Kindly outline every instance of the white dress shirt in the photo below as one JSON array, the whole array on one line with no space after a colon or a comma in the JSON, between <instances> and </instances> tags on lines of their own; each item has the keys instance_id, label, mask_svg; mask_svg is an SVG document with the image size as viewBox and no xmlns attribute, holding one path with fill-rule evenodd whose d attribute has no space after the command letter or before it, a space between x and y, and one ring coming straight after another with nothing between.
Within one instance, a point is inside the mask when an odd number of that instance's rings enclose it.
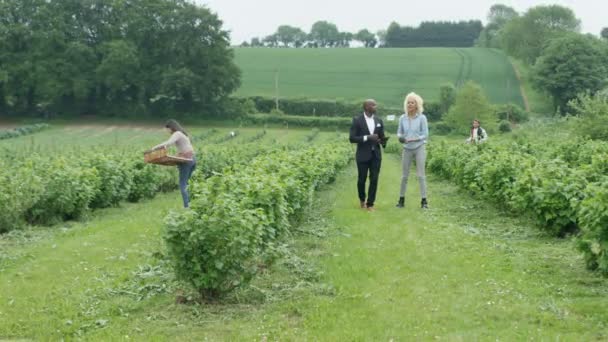
<instances>
[{"instance_id":1,"label":"white dress shirt","mask_svg":"<svg viewBox=\"0 0 608 342\"><path fill-rule=\"evenodd\" d=\"M364 112L364 117L370 133L370 135L374 134L375 126L374 117L368 117ZM364 142L367 141L367 136L364 136Z\"/></svg>"}]
</instances>

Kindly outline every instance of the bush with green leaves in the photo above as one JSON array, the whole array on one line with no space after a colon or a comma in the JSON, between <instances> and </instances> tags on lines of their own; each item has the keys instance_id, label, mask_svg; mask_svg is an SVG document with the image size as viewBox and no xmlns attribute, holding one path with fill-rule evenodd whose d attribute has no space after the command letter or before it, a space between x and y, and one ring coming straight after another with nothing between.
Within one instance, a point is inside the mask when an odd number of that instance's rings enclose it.
<instances>
[{"instance_id":1,"label":"bush with green leaves","mask_svg":"<svg viewBox=\"0 0 608 342\"><path fill-rule=\"evenodd\" d=\"M190 210L180 213L172 213L167 217L164 237L177 278L189 284L204 298L211 299L220 297L238 287L247 284L256 274L260 265L267 266L276 257L283 237L291 226L290 222L298 220L311 202L313 193L320 185L334 180L337 172L348 163L352 154L347 144L313 146L306 150L284 151L263 154L254 159L246 170L237 168L213 176L205 180L198 179L193 182L191 189L192 198Z\"/></svg>"},{"instance_id":2,"label":"bush with green leaves","mask_svg":"<svg viewBox=\"0 0 608 342\"><path fill-rule=\"evenodd\" d=\"M566 234L574 232L578 229L577 222L578 205L583 198L583 193L587 183L578 170L569 168L562 160L544 160L525 168L520 168L519 174L513 185L510 205L516 210L530 213L538 222L540 227L552 235L562 237Z\"/></svg>"},{"instance_id":3,"label":"bush with green leaves","mask_svg":"<svg viewBox=\"0 0 608 342\"><path fill-rule=\"evenodd\" d=\"M488 130L493 129L493 124L497 119L488 100L480 86L473 81L469 81L465 85L461 87L456 96L455 102L451 107L449 112L442 118L448 125L458 132L466 133L470 128L473 120L477 119L481 121L481 126Z\"/></svg>"},{"instance_id":4,"label":"bush with green leaves","mask_svg":"<svg viewBox=\"0 0 608 342\"><path fill-rule=\"evenodd\" d=\"M429 126L429 131L430 131L435 135L447 135L451 133L452 131L452 127L446 123L441 121L435 123L431 123Z\"/></svg>"},{"instance_id":5,"label":"bush with green leaves","mask_svg":"<svg viewBox=\"0 0 608 342\"><path fill-rule=\"evenodd\" d=\"M586 136L593 139L608 140L608 96L599 93L595 95L584 94L580 95L575 99L569 102L568 105L574 115L580 116L581 121L577 128L577 135Z\"/></svg>"},{"instance_id":6,"label":"bush with green leaves","mask_svg":"<svg viewBox=\"0 0 608 342\"><path fill-rule=\"evenodd\" d=\"M511 124L509 121L503 120L499 122L498 127L499 132L503 133L507 133L512 131Z\"/></svg>"},{"instance_id":7,"label":"bush with green leaves","mask_svg":"<svg viewBox=\"0 0 608 342\"><path fill-rule=\"evenodd\" d=\"M38 201L44 190L42 176L34 172L35 168L35 164L33 160L29 160L18 163L11 161L4 161L0 158L0 233L4 233L22 227L25 223L25 213Z\"/></svg>"},{"instance_id":8,"label":"bush with green leaves","mask_svg":"<svg viewBox=\"0 0 608 342\"><path fill-rule=\"evenodd\" d=\"M580 203L579 220L581 228L581 236L578 242L578 248L583 252L587 266L591 270L599 270L603 275L608 276L608 177L604 176L601 181L590 184L585 191L585 199Z\"/></svg>"},{"instance_id":9,"label":"bush with green leaves","mask_svg":"<svg viewBox=\"0 0 608 342\"><path fill-rule=\"evenodd\" d=\"M88 158L83 158L83 163L93 167L97 170L101 183L99 190L93 199L91 205L94 208L104 208L116 206L122 201L126 200L129 196L133 182L133 173L131 169L127 167L127 162L122 154L106 155L107 154L96 153L88 156Z\"/></svg>"},{"instance_id":10,"label":"bush with green leaves","mask_svg":"<svg viewBox=\"0 0 608 342\"><path fill-rule=\"evenodd\" d=\"M36 167L34 173L40 175L44 189L37 201L27 211L26 216L27 222L39 224L52 224L60 221L79 218L90 210L90 204L101 188L101 180L96 169L90 166L79 165L75 157L62 156L51 159L36 158Z\"/></svg>"},{"instance_id":11,"label":"bush with green leaves","mask_svg":"<svg viewBox=\"0 0 608 342\"><path fill-rule=\"evenodd\" d=\"M132 174L132 185L127 199L131 202L137 202L143 199L153 198L158 192L174 190L176 187L177 182L176 178L177 172L167 172L172 170L155 165L145 163L141 160L133 160L130 167Z\"/></svg>"},{"instance_id":12,"label":"bush with green leaves","mask_svg":"<svg viewBox=\"0 0 608 342\"><path fill-rule=\"evenodd\" d=\"M495 114L498 119L506 121L512 123L521 123L525 122L529 120L529 113L519 106L514 104L507 104L499 105L495 106Z\"/></svg>"}]
</instances>

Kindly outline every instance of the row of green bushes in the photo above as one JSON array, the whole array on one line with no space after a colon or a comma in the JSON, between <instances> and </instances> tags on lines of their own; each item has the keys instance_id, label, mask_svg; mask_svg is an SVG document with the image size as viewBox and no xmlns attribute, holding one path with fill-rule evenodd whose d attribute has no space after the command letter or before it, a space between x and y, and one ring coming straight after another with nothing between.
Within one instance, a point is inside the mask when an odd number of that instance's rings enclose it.
<instances>
[{"instance_id":1,"label":"row of green bushes","mask_svg":"<svg viewBox=\"0 0 608 342\"><path fill-rule=\"evenodd\" d=\"M50 127L50 125L43 123L36 124L23 126L12 129L6 130L0 130L0 140L14 138L35 133L39 132Z\"/></svg>"},{"instance_id":2,"label":"row of green bushes","mask_svg":"<svg viewBox=\"0 0 608 342\"><path fill-rule=\"evenodd\" d=\"M26 158L12 158L6 154L0 161L0 186L2 190L0 197L0 234L20 227L26 223L39 224L50 224L69 219L77 219L93 209L115 206L125 200L135 202L145 198L152 198L158 191L176 188L175 172L144 163L140 154L121 152L98 151L50 157L34 154L30 155Z\"/></svg>"},{"instance_id":3,"label":"row of green bushes","mask_svg":"<svg viewBox=\"0 0 608 342\"><path fill-rule=\"evenodd\" d=\"M535 218L541 228L552 235L561 237L572 232L578 234L579 247L584 253L589 269L598 269L608 276L608 144L589 141L567 142L554 147L514 144L506 146L493 146L491 143L477 146L440 144L429 149L428 167L432 172L454 181L462 187L483 198L490 200L515 212L527 214Z\"/></svg>"},{"instance_id":4,"label":"row of green bushes","mask_svg":"<svg viewBox=\"0 0 608 342\"><path fill-rule=\"evenodd\" d=\"M26 158L15 153L5 152L0 159L0 234L21 227L26 223L47 225L70 219L78 219L93 209L116 206L122 201L136 202L142 199L154 197L159 191L167 191L175 189L177 184L175 168L148 164L144 164L142 153L101 150L73 153L56 156L44 156L30 153ZM195 173L196 178L205 178L217 173L232 165L241 166L260 154L281 148L250 143L238 145L207 145L197 148L199 161Z\"/></svg>"},{"instance_id":5,"label":"row of green bushes","mask_svg":"<svg viewBox=\"0 0 608 342\"><path fill-rule=\"evenodd\" d=\"M309 99L279 99L279 110L283 113L290 115L303 116L334 117L352 117L363 111L362 106L362 102L358 103L342 101L321 100ZM238 98L243 103L250 103L248 107L254 107L257 112L264 113L269 113L276 110L276 103L274 99L260 96L252 96L254 97ZM425 114L430 121L435 121L440 119L442 114L438 103L430 102L424 102ZM379 103L378 110L378 115L400 115L405 111L402 107L396 108L386 107Z\"/></svg>"},{"instance_id":6,"label":"row of green bushes","mask_svg":"<svg viewBox=\"0 0 608 342\"><path fill-rule=\"evenodd\" d=\"M321 145L299 150L260 155L245 169L226 170L203 181L195 181L192 186L191 210L171 214L167 217L164 238L177 278L191 285L205 298L216 298L250 281L259 271L259 267L266 267L276 258L284 236L291 226L290 222L297 221L312 202L315 190L323 184L333 181L338 171L348 163L352 154L348 143Z\"/></svg>"}]
</instances>

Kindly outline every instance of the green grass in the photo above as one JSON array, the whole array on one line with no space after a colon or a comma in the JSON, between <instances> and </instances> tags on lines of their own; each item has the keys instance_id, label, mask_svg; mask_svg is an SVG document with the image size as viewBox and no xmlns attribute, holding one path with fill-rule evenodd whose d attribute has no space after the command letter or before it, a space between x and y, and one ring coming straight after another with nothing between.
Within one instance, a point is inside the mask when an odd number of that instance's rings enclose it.
<instances>
[{"instance_id":1,"label":"green grass","mask_svg":"<svg viewBox=\"0 0 608 342\"><path fill-rule=\"evenodd\" d=\"M336 183L320 194L318 206L301 226L304 234L296 234L290 242L295 253L304 259L303 263L281 263L255 281L252 287L219 304L193 305L175 305L172 287L149 298L142 298L117 289L140 290L134 281L140 265L155 264L154 252L162 251L160 240L163 216L170 210L179 210L178 193L163 195L151 201L98 212L89 222L71 224L69 228L29 232L32 238L21 242L22 237L5 237L1 245L4 258L0 264L0 337L46 339L80 337L90 340L321 340L420 340L443 339L460 341L479 340L604 340L608 338L608 281L585 270L581 256L573 250L571 240L558 240L541 236L526 218L515 217L460 191L454 185L429 177L430 211L420 211L416 178L412 174L405 209L394 208L400 177L399 159L386 154L383 164L376 213L359 210L355 186L356 171L353 164L340 175Z\"/></svg>"},{"instance_id":2,"label":"green grass","mask_svg":"<svg viewBox=\"0 0 608 342\"><path fill-rule=\"evenodd\" d=\"M240 96L250 96L254 95L275 96L275 74L278 69L279 83L279 96L284 97L303 97L323 99L342 99L350 101L359 101L371 97L386 105L398 108L402 107L404 95L411 91L415 91L429 101L438 100L439 88L443 83L461 84L470 79L480 83L492 102L497 103L511 102L523 105L518 82L508 59L501 51L477 48L451 49L447 48L383 49L280 49L258 48L236 48L236 62L243 72L243 83L236 94Z\"/></svg>"},{"instance_id":3,"label":"green grass","mask_svg":"<svg viewBox=\"0 0 608 342\"><path fill-rule=\"evenodd\" d=\"M532 86L531 75L531 67L525 63L512 58L510 58L513 64L518 71L520 75L522 88L526 95L530 107L530 111L538 116L551 116L554 112L551 97L547 94L536 89Z\"/></svg>"}]
</instances>

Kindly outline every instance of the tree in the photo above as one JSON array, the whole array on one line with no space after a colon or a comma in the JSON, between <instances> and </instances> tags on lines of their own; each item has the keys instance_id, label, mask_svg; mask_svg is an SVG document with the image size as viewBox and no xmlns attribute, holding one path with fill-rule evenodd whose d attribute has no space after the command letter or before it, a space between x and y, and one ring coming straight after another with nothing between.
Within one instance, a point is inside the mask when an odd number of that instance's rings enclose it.
<instances>
[{"instance_id":1,"label":"tree","mask_svg":"<svg viewBox=\"0 0 608 342\"><path fill-rule=\"evenodd\" d=\"M284 47L294 46L302 44L306 38L306 33L299 28L287 25L283 25L278 27L277 32L273 35L275 35L277 40L282 43Z\"/></svg>"},{"instance_id":2,"label":"tree","mask_svg":"<svg viewBox=\"0 0 608 342\"><path fill-rule=\"evenodd\" d=\"M422 22L417 28L405 26L401 27L398 23L392 22L387 29L386 33L384 46L389 47L471 47L478 38L483 28L481 21L475 20L471 21L449 22Z\"/></svg>"},{"instance_id":3,"label":"tree","mask_svg":"<svg viewBox=\"0 0 608 342\"><path fill-rule=\"evenodd\" d=\"M458 92L454 104L449 111L444 120L450 127L464 134L466 134L471 126L473 119L477 119L481 121L482 125L485 129L491 129L496 121L496 117L493 116L493 112L491 106L483 92L480 86L469 80Z\"/></svg>"},{"instance_id":4,"label":"tree","mask_svg":"<svg viewBox=\"0 0 608 342\"><path fill-rule=\"evenodd\" d=\"M338 41L336 45L334 46L341 47L350 47L350 42L354 39L354 35L352 33L348 32L339 32L338 37Z\"/></svg>"},{"instance_id":5,"label":"tree","mask_svg":"<svg viewBox=\"0 0 608 342\"><path fill-rule=\"evenodd\" d=\"M484 47L488 47L497 48L501 46L501 42L500 40L503 27L512 20L519 17L519 13L512 8L501 4L496 4L491 7L487 16L487 24L480 34L476 45Z\"/></svg>"},{"instance_id":6,"label":"tree","mask_svg":"<svg viewBox=\"0 0 608 342\"><path fill-rule=\"evenodd\" d=\"M378 40L377 45L380 47L384 47L386 44L386 37L387 31L385 30L379 30L376 33L377 38L378 36Z\"/></svg>"},{"instance_id":7,"label":"tree","mask_svg":"<svg viewBox=\"0 0 608 342\"><path fill-rule=\"evenodd\" d=\"M551 94L555 108L566 109L566 104L580 93L589 92L594 93L604 87L608 78L608 48L596 38L577 34L570 34L564 37L553 39L538 60L533 69L533 82L536 87Z\"/></svg>"},{"instance_id":8,"label":"tree","mask_svg":"<svg viewBox=\"0 0 608 342\"><path fill-rule=\"evenodd\" d=\"M263 44L266 46L271 47L277 47L279 42L277 35L278 34L267 35L263 40Z\"/></svg>"},{"instance_id":9,"label":"tree","mask_svg":"<svg viewBox=\"0 0 608 342\"><path fill-rule=\"evenodd\" d=\"M608 27L604 27L601 32L600 35L603 39L608 40Z\"/></svg>"},{"instance_id":10,"label":"tree","mask_svg":"<svg viewBox=\"0 0 608 342\"><path fill-rule=\"evenodd\" d=\"M336 25L325 21L318 21L313 24L309 35L309 39L314 42L317 46L322 47L331 47L337 45L340 39L339 35L339 31Z\"/></svg>"},{"instance_id":11,"label":"tree","mask_svg":"<svg viewBox=\"0 0 608 342\"><path fill-rule=\"evenodd\" d=\"M179 114L165 110L181 105L181 112L220 113L222 102L240 85L240 72L234 63L234 54L230 47L228 32L224 30L218 17L205 8L184 0L138 0L120 1L98 0L91 1L71 0L54 1L40 0L15 0L2 0L0 4L0 76L0 106L4 112L29 113L41 106L49 106L51 111L70 113L98 113L102 114L142 112L146 113ZM179 82L197 80L197 84L176 103L169 79Z\"/></svg>"},{"instance_id":12,"label":"tree","mask_svg":"<svg viewBox=\"0 0 608 342\"><path fill-rule=\"evenodd\" d=\"M456 90L453 84L449 83L441 86L440 88L439 101L440 111L443 116L450 111L449 110L454 103L456 96Z\"/></svg>"},{"instance_id":13,"label":"tree","mask_svg":"<svg viewBox=\"0 0 608 342\"><path fill-rule=\"evenodd\" d=\"M251 39L250 47L259 47L263 46L263 44L260 39L261 38L255 37Z\"/></svg>"},{"instance_id":14,"label":"tree","mask_svg":"<svg viewBox=\"0 0 608 342\"><path fill-rule=\"evenodd\" d=\"M541 54L547 42L568 32L578 32L580 28L580 22L571 9L557 5L551 5L547 6L538 6L530 9L521 17L515 18L506 24L501 34L503 47L509 55L519 58L529 63L533 64Z\"/></svg>"},{"instance_id":15,"label":"tree","mask_svg":"<svg viewBox=\"0 0 608 342\"><path fill-rule=\"evenodd\" d=\"M354 39L362 43L363 43L366 48L374 48L378 42L375 35L368 30L366 29L362 29L354 35Z\"/></svg>"},{"instance_id":16,"label":"tree","mask_svg":"<svg viewBox=\"0 0 608 342\"><path fill-rule=\"evenodd\" d=\"M490 9L487 18L489 24L493 24L500 28L504 26L505 24L518 17L519 13L511 7L501 4L494 4Z\"/></svg>"}]
</instances>

